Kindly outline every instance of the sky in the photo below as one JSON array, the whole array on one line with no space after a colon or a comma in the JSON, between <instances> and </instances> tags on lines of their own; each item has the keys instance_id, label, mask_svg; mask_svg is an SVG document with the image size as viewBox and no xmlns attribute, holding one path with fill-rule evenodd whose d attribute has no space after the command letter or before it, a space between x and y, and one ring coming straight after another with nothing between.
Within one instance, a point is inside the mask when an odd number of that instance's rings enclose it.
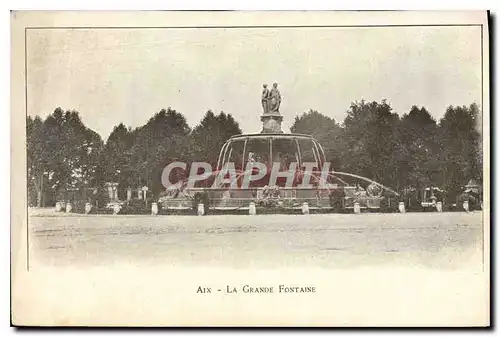
<instances>
[{"instance_id":1,"label":"sky","mask_svg":"<svg viewBox=\"0 0 500 337\"><path fill-rule=\"evenodd\" d=\"M185 115L190 126L194 127L208 110L231 113L245 133L259 132L261 128L260 115L262 111L260 99L262 84L278 83L282 98L280 112L284 116L283 129L287 132L296 116L312 108L342 123L351 102L364 99L368 101L387 99L397 114L407 113L413 105L423 106L439 121L448 105L481 104L481 27L447 27L309 28L96 29L30 29L27 33L27 77L28 115L47 117L57 106L67 110L78 109L85 124L106 139L115 126L121 122L134 128L142 125L161 109L170 107Z\"/></svg>"}]
</instances>

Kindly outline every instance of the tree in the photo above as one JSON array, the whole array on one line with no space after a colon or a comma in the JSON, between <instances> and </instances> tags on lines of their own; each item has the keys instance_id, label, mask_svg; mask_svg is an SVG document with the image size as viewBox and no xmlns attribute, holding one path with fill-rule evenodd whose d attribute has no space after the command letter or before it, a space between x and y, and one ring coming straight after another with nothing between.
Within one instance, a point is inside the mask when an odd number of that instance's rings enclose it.
<instances>
[{"instance_id":1,"label":"tree","mask_svg":"<svg viewBox=\"0 0 500 337\"><path fill-rule=\"evenodd\" d=\"M342 155L345 149L342 137L342 130L341 126L337 124L335 120L322 114L315 110L311 109L307 112L295 117L295 121L291 127L291 132L296 133L300 133L313 136L322 146L325 152L326 160L331 163L331 169L341 169L342 165Z\"/></svg>"},{"instance_id":2,"label":"tree","mask_svg":"<svg viewBox=\"0 0 500 337\"><path fill-rule=\"evenodd\" d=\"M410 186L417 188L439 184L439 178L440 174L438 158L439 152L439 148L437 128L437 123L424 107L420 108L413 106L408 114L403 115L399 128L398 142L399 146L397 162L400 172L402 185L409 187Z\"/></svg>"},{"instance_id":3,"label":"tree","mask_svg":"<svg viewBox=\"0 0 500 337\"><path fill-rule=\"evenodd\" d=\"M107 140L101 155L102 168L104 177L103 182L118 182L122 187L129 186L133 183L133 169L131 165L131 150L133 143L132 130L127 128L122 122L119 125L115 126Z\"/></svg>"},{"instance_id":4,"label":"tree","mask_svg":"<svg viewBox=\"0 0 500 337\"><path fill-rule=\"evenodd\" d=\"M458 195L465 184L470 179L482 180L482 141L480 132L479 109L476 104L472 104L468 107L464 106L459 106L455 107L451 106L447 108L444 117L440 120L439 129L441 144L440 167L442 173L441 180L447 191L453 196Z\"/></svg>"},{"instance_id":5,"label":"tree","mask_svg":"<svg viewBox=\"0 0 500 337\"><path fill-rule=\"evenodd\" d=\"M42 200L43 192L47 190L64 194L63 198L67 197L66 191L89 186L94 178L99 165L98 157L103 144L99 135L86 127L82 122L77 111L64 111L59 107L43 121L38 116L34 119L28 118L27 123L28 176L37 191L37 205L42 206Z\"/></svg>"},{"instance_id":6,"label":"tree","mask_svg":"<svg viewBox=\"0 0 500 337\"><path fill-rule=\"evenodd\" d=\"M30 116L27 119L27 158L28 180L28 194L31 204L35 204L41 208L43 195L45 189L44 176L47 165L46 158L47 154L47 150L44 137L44 124L40 117L36 116L33 120Z\"/></svg>"},{"instance_id":7,"label":"tree","mask_svg":"<svg viewBox=\"0 0 500 337\"><path fill-rule=\"evenodd\" d=\"M398 152L398 131L399 117L385 100L380 103L376 102L367 103L364 101L352 103L348 111L344 123L344 132L342 136L346 144L343 158L345 170L373 179L385 185L399 187L401 178L397 163Z\"/></svg>"},{"instance_id":8,"label":"tree","mask_svg":"<svg viewBox=\"0 0 500 337\"><path fill-rule=\"evenodd\" d=\"M89 187L93 182L94 175L99 164L98 161L100 151L102 150L103 144L101 137L96 133L85 126L81 120L78 112L74 110L68 111L64 114L60 128L61 133L57 136L60 141L59 162L55 163L60 170L59 174L61 187L66 190L82 190Z\"/></svg>"},{"instance_id":9,"label":"tree","mask_svg":"<svg viewBox=\"0 0 500 337\"><path fill-rule=\"evenodd\" d=\"M231 114L226 114L222 112L216 115L209 109L200 123L193 130L190 136L191 149L192 155L192 160L197 161L204 161L210 163L213 167L216 165L219 153L224 143L232 136L242 133L238 123L234 119Z\"/></svg>"},{"instance_id":10,"label":"tree","mask_svg":"<svg viewBox=\"0 0 500 337\"><path fill-rule=\"evenodd\" d=\"M154 196L164 189L161 182L161 174L164 167L173 161L180 161L189 159L189 149L188 136L191 130L184 116L174 110L168 108L167 110L163 109L157 113L143 126L138 128L131 133L133 144L130 151L131 170L130 171L132 181L138 186L146 185L151 187Z\"/></svg>"}]
</instances>

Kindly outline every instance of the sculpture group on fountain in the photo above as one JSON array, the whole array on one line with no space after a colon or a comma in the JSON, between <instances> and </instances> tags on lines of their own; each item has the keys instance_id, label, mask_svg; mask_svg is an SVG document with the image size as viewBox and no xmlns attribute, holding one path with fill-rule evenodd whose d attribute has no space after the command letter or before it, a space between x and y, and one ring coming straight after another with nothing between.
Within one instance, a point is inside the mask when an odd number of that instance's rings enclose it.
<instances>
[{"instance_id":1,"label":"sculpture group on fountain","mask_svg":"<svg viewBox=\"0 0 500 337\"><path fill-rule=\"evenodd\" d=\"M262 98L261 100L264 114L279 114L279 109L281 102L281 95L277 83L274 83L272 88L269 91L267 84L263 84Z\"/></svg>"}]
</instances>

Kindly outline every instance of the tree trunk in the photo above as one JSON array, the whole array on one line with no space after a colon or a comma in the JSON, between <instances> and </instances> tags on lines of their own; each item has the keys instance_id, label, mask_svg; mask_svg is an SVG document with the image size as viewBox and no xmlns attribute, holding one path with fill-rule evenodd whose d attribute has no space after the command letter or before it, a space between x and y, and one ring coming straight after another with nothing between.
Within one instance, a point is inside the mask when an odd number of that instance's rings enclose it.
<instances>
[{"instance_id":1,"label":"tree trunk","mask_svg":"<svg viewBox=\"0 0 500 337\"><path fill-rule=\"evenodd\" d=\"M38 208L42 207L42 203L43 181L43 173L42 173L39 180L40 182L40 184L35 183L35 184L37 191L37 206Z\"/></svg>"},{"instance_id":2,"label":"tree trunk","mask_svg":"<svg viewBox=\"0 0 500 337\"><path fill-rule=\"evenodd\" d=\"M37 189L37 207L40 208L42 204L42 191L39 189Z\"/></svg>"}]
</instances>

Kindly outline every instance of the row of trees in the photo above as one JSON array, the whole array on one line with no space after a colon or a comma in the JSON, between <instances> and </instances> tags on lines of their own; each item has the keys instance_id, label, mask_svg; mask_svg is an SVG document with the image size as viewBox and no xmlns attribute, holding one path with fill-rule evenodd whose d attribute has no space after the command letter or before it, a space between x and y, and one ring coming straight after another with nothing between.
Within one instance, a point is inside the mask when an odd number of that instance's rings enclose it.
<instances>
[{"instance_id":1,"label":"row of trees","mask_svg":"<svg viewBox=\"0 0 500 337\"><path fill-rule=\"evenodd\" d=\"M198 125L191 129L183 115L171 108L157 112L144 126L133 129L121 123L115 127L105 143L97 133L84 126L77 111L65 111L58 108L44 120L39 117L27 118L27 154L30 203L39 206L53 204L59 193L75 190L83 191L91 187L102 186L109 181L118 182L121 188L118 195L123 197L124 189L129 186L136 187L146 185L152 189L153 195L158 195L163 189L160 178L164 166L173 161L206 161L214 165L224 142L233 135L242 133L239 125L230 114L207 112ZM449 107L438 123L425 108L414 107L401 117L395 113L387 102L360 102L352 103L342 124L314 110L296 117L291 128L292 132L311 134L323 145L327 158L336 170L349 172L365 176L397 189L432 185L441 187L453 193L458 193L466 181L472 178L482 180L482 139L477 127L479 123L479 109L475 104L465 107Z\"/></svg>"},{"instance_id":2,"label":"row of trees","mask_svg":"<svg viewBox=\"0 0 500 337\"><path fill-rule=\"evenodd\" d=\"M28 182L28 194L30 203L40 206L44 197L48 203L57 196L53 195L60 191L80 189L85 186L95 186L101 183L102 157L103 141L97 133L86 127L81 121L78 112L74 111L63 112L59 107L43 121L40 117L27 118L27 160Z\"/></svg>"},{"instance_id":3,"label":"row of trees","mask_svg":"<svg viewBox=\"0 0 500 337\"><path fill-rule=\"evenodd\" d=\"M400 116L394 112L387 102L360 102L352 103L342 124L313 110L296 118L291 131L310 134L320 141L325 150L327 158L331 160L336 170L353 173L368 177L399 190L409 187L419 188L430 185L444 189L452 197L458 195L469 179L482 180L483 168L481 124L478 106L474 103L469 106L448 107L443 117L437 122L424 107L413 106L409 112Z\"/></svg>"},{"instance_id":4,"label":"row of trees","mask_svg":"<svg viewBox=\"0 0 500 337\"><path fill-rule=\"evenodd\" d=\"M208 111L199 125L191 129L183 115L172 109L163 109L157 113L143 126L133 129L121 123L115 127L105 143L97 133L84 126L77 111L65 111L58 107L54 112L44 120L39 117L27 117L27 139L28 185L30 204L39 206L53 204L57 198L65 199L70 191L84 191L96 187L103 187L106 182L119 182L119 197L124 197L126 187L150 186L154 195L158 195L164 189L161 183L161 174L164 167L172 161L207 161L213 163L222 145L230 136L241 133L239 125L230 114L221 113L217 115Z\"/></svg>"}]
</instances>

